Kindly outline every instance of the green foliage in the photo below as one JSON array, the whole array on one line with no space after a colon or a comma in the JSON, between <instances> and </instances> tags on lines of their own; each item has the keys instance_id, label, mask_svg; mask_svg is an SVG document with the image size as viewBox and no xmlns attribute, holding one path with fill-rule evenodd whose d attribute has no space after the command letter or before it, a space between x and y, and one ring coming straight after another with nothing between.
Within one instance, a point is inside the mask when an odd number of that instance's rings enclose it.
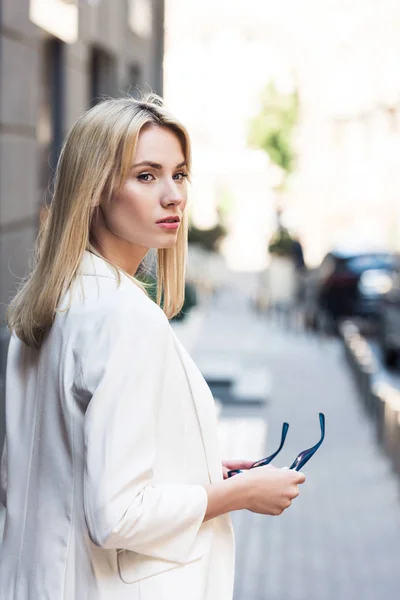
<instances>
[{"instance_id":1,"label":"green foliage","mask_svg":"<svg viewBox=\"0 0 400 600\"><path fill-rule=\"evenodd\" d=\"M194 284L185 281L185 297L184 304L180 312L175 316L173 320L182 321L189 313L191 309L197 305L197 293ZM144 284L149 297L155 302L157 302L157 282L156 277L148 272L142 272L136 277ZM161 298L161 303L163 302L163 298Z\"/></svg>"},{"instance_id":2,"label":"green foliage","mask_svg":"<svg viewBox=\"0 0 400 600\"><path fill-rule=\"evenodd\" d=\"M198 244L206 250L212 252L218 251L218 247L220 242L226 234L226 230L224 226L219 223L210 229L199 229L192 225L189 228L188 236L188 240L189 244Z\"/></svg>"},{"instance_id":3,"label":"green foliage","mask_svg":"<svg viewBox=\"0 0 400 600\"><path fill-rule=\"evenodd\" d=\"M299 107L298 95L297 92L289 94L283 93L278 90L273 82L268 84L262 96L262 106L259 115L250 122L249 141L252 146L260 148L267 152L272 162L280 167L288 174L294 170L295 164L295 153L293 147L292 135L298 119Z\"/></svg>"},{"instance_id":4,"label":"green foliage","mask_svg":"<svg viewBox=\"0 0 400 600\"><path fill-rule=\"evenodd\" d=\"M226 187L221 187L218 192L217 208L219 213L222 218L224 218L231 213L235 205L235 199L230 189Z\"/></svg>"}]
</instances>

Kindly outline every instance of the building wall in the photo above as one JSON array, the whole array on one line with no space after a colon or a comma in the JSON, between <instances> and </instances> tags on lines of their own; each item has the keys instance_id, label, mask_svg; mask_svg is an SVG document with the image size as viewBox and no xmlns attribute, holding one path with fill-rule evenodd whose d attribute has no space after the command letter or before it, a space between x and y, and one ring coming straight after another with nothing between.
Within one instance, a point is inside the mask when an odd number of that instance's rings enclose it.
<instances>
[{"instance_id":1,"label":"building wall","mask_svg":"<svg viewBox=\"0 0 400 600\"><path fill-rule=\"evenodd\" d=\"M47 187L46 170L47 162L53 165L58 151L50 146L51 156L40 140L42 129L38 126L43 109L44 88L43 82L50 74L44 72L46 49L52 36L32 23L29 18L30 0L0 0L0 399L1 401L6 349L8 336L4 323L6 307L16 289L17 281L27 273L29 256L37 234L40 208L44 203ZM99 94L118 96L129 91L134 94L130 86L138 82L141 88L162 94L163 29L164 25L164 0L148 0L152 9L152 33L147 37L133 32L128 23L129 6L137 0L100 0L96 7L79 2L79 38L75 44L61 44L62 68L58 74L56 83L59 105L55 112L57 134L56 139L59 143L74 122L91 104L93 51L105 56L111 68L98 79ZM54 103L46 108L54 112ZM0 413L0 444L2 418Z\"/></svg>"}]
</instances>

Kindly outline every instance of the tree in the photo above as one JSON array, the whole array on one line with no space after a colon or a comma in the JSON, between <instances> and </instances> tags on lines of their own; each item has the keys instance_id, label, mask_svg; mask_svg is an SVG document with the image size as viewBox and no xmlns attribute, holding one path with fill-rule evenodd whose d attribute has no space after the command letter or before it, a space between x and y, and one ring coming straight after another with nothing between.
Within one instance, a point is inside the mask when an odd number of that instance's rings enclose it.
<instances>
[{"instance_id":1,"label":"tree","mask_svg":"<svg viewBox=\"0 0 400 600\"><path fill-rule=\"evenodd\" d=\"M278 256L284 257L288 257L292 258L293 254L293 243L294 241L289 232L286 228L280 225L277 230L273 235L269 243L268 249L269 253Z\"/></svg>"},{"instance_id":2,"label":"tree","mask_svg":"<svg viewBox=\"0 0 400 600\"><path fill-rule=\"evenodd\" d=\"M298 119L299 109L298 93L284 93L279 91L274 82L270 82L265 89L262 96L260 113L250 122L249 138L249 142L251 146L263 149L269 155L271 162L282 168L285 173L286 177L294 170L296 157L293 145L293 131Z\"/></svg>"}]
</instances>

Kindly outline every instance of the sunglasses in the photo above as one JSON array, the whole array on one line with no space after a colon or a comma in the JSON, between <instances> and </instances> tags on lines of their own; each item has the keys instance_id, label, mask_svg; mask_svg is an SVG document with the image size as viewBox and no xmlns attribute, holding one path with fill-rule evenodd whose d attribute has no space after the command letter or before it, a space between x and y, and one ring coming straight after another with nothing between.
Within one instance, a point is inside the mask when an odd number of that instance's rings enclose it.
<instances>
[{"instance_id":1,"label":"sunglasses","mask_svg":"<svg viewBox=\"0 0 400 600\"><path fill-rule=\"evenodd\" d=\"M319 413L319 419L321 434L320 440L314 446L299 453L289 468L290 469L299 471L310 459L315 453L321 445L325 436L325 417L323 413ZM285 422L283 424L280 444L278 448L274 453L267 457L255 462L250 468L254 468L267 465L277 456L282 449L286 438L289 427L289 423ZM244 472L240 469L229 470L227 475L229 477Z\"/></svg>"}]
</instances>

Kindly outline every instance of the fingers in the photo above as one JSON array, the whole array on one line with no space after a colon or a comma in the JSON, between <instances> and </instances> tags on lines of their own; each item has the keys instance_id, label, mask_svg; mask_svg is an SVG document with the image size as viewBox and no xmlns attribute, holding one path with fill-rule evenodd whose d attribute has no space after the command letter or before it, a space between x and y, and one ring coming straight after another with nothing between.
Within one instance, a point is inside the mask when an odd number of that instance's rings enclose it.
<instances>
[{"instance_id":1,"label":"fingers","mask_svg":"<svg viewBox=\"0 0 400 600\"><path fill-rule=\"evenodd\" d=\"M231 468L246 470L250 469L253 465L255 461L250 460L240 459L241 460L231 461L231 465L232 464L236 465L235 466Z\"/></svg>"},{"instance_id":2,"label":"fingers","mask_svg":"<svg viewBox=\"0 0 400 600\"><path fill-rule=\"evenodd\" d=\"M297 484L301 484L305 482L306 480L304 473L294 470L290 470L290 471L293 475L294 482ZM280 470L289 470L289 468L288 467L284 467Z\"/></svg>"},{"instance_id":3,"label":"fingers","mask_svg":"<svg viewBox=\"0 0 400 600\"><path fill-rule=\"evenodd\" d=\"M243 469L250 469L254 463L257 461L246 460L237 461L241 464L240 465L238 468Z\"/></svg>"},{"instance_id":4,"label":"fingers","mask_svg":"<svg viewBox=\"0 0 400 600\"><path fill-rule=\"evenodd\" d=\"M295 470L291 470L291 473L293 473L295 483L297 484L301 484L305 482L306 480L304 473ZM282 470L289 470L289 467L283 467Z\"/></svg>"},{"instance_id":5,"label":"fingers","mask_svg":"<svg viewBox=\"0 0 400 600\"><path fill-rule=\"evenodd\" d=\"M246 470L250 469L256 461L252 460L238 459L234 460L224 460L223 463L223 467L227 468L229 470L239 469Z\"/></svg>"},{"instance_id":6,"label":"fingers","mask_svg":"<svg viewBox=\"0 0 400 600\"><path fill-rule=\"evenodd\" d=\"M304 473L295 471L295 472L297 476L295 482L298 484L302 484L306 481L306 477L305 477Z\"/></svg>"},{"instance_id":7,"label":"fingers","mask_svg":"<svg viewBox=\"0 0 400 600\"><path fill-rule=\"evenodd\" d=\"M292 500L298 497L299 495L299 490L297 485L295 486L294 486L290 494L290 497Z\"/></svg>"}]
</instances>

